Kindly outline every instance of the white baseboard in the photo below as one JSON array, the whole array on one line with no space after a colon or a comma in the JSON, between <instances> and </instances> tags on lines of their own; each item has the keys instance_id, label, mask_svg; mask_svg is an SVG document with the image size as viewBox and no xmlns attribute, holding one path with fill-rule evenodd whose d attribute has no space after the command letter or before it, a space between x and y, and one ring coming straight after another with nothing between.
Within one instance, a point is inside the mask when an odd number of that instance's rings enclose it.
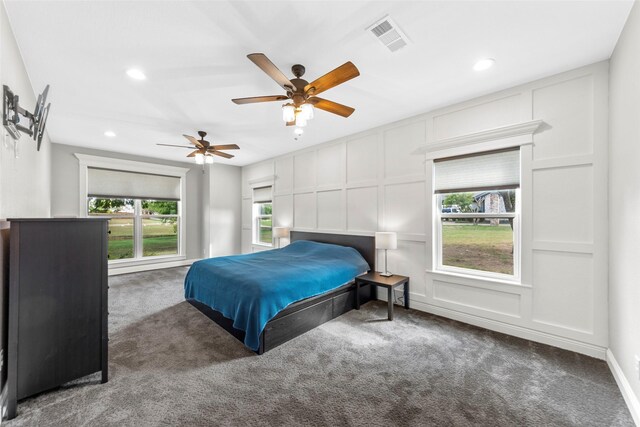
<instances>
[{"instance_id":1,"label":"white baseboard","mask_svg":"<svg viewBox=\"0 0 640 427\"><path fill-rule=\"evenodd\" d=\"M184 260L161 262L157 263L136 265L131 266L115 267L109 267L108 275L112 276L137 272L147 271L168 268L184 266L188 266L200 259L188 259Z\"/></svg>"},{"instance_id":2,"label":"white baseboard","mask_svg":"<svg viewBox=\"0 0 640 427\"><path fill-rule=\"evenodd\" d=\"M587 355L596 358L606 360L606 348L558 336L526 328L476 316L412 300L411 307L415 309L481 327L490 330L545 344Z\"/></svg>"},{"instance_id":3,"label":"white baseboard","mask_svg":"<svg viewBox=\"0 0 640 427\"><path fill-rule=\"evenodd\" d=\"M636 425L640 427L640 400L635 394L628 381L610 349L607 349L606 354L606 360L615 379Z\"/></svg>"}]
</instances>

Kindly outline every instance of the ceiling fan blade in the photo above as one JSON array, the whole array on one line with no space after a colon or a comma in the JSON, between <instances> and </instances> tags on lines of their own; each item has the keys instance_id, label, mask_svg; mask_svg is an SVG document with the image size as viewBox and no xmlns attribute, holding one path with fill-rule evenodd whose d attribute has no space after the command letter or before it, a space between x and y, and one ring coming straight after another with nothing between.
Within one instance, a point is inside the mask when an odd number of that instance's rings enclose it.
<instances>
[{"instance_id":1,"label":"ceiling fan blade","mask_svg":"<svg viewBox=\"0 0 640 427\"><path fill-rule=\"evenodd\" d=\"M290 121L292 122L286 122L286 126L293 126L295 125L295 121Z\"/></svg>"},{"instance_id":2,"label":"ceiling fan blade","mask_svg":"<svg viewBox=\"0 0 640 427\"><path fill-rule=\"evenodd\" d=\"M253 53L246 56L275 81L285 90L293 90L296 88L285 75L262 53Z\"/></svg>"},{"instance_id":3,"label":"ceiling fan blade","mask_svg":"<svg viewBox=\"0 0 640 427\"><path fill-rule=\"evenodd\" d=\"M222 152L216 151L211 151L208 153L215 155L229 159L234 157L233 155Z\"/></svg>"},{"instance_id":4,"label":"ceiling fan blade","mask_svg":"<svg viewBox=\"0 0 640 427\"><path fill-rule=\"evenodd\" d=\"M186 156L189 157L195 157L196 155L196 154L200 153L200 150L196 150L192 152L188 155Z\"/></svg>"},{"instance_id":5,"label":"ceiling fan blade","mask_svg":"<svg viewBox=\"0 0 640 427\"><path fill-rule=\"evenodd\" d=\"M203 146L195 137L183 134L183 135L188 141L194 145L199 148L203 148Z\"/></svg>"},{"instance_id":6,"label":"ceiling fan blade","mask_svg":"<svg viewBox=\"0 0 640 427\"><path fill-rule=\"evenodd\" d=\"M339 115L343 117L349 117L355 110L354 108L350 107L331 101L317 97L308 98L307 102L313 104L315 107L331 113Z\"/></svg>"},{"instance_id":7,"label":"ceiling fan blade","mask_svg":"<svg viewBox=\"0 0 640 427\"><path fill-rule=\"evenodd\" d=\"M233 102L239 105L244 104L267 102L287 100L290 99L286 96L282 95L273 95L271 96L262 96L254 97L240 98L232 99L232 103Z\"/></svg>"},{"instance_id":8,"label":"ceiling fan blade","mask_svg":"<svg viewBox=\"0 0 640 427\"><path fill-rule=\"evenodd\" d=\"M309 92L310 95L314 95L318 94L343 83L360 75L359 71L354 64L349 61L337 68L322 76L310 83L304 88L305 92Z\"/></svg>"},{"instance_id":9,"label":"ceiling fan blade","mask_svg":"<svg viewBox=\"0 0 640 427\"><path fill-rule=\"evenodd\" d=\"M210 146L209 145L208 150L225 150L240 149L240 147L238 145L234 144L228 144L224 145L216 145Z\"/></svg>"},{"instance_id":10,"label":"ceiling fan blade","mask_svg":"<svg viewBox=\"0 0 640 427\"><path fill-rule=\"evenodd\" d=\"M175 147L184 148L193 149L193 147L191 146L174 145L170 144L163 144L159 143L155 145L164 146Z\"/></svg>"}]
</instances>

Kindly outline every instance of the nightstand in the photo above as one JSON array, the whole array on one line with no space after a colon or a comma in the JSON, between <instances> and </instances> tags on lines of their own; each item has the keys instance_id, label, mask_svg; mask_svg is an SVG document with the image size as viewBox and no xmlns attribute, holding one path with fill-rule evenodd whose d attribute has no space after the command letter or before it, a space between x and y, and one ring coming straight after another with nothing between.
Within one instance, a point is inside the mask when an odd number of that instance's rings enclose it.
<instances>
[{"instance_id":1,"label":"nightstand","mask_svg":"<svg viewBox=\"0 0 640 427\"><path fill-rule=\"evenodd\" d=\"M366 274L355 278L356 290L356 309L360 309L359 289L361 285L368 284L387 288L388 304L388 319L393 321L393 290L399 286L404 285L404 305L405 309L409 309L409 277L399 275L383 276L377 272L370 272Z\"/></svg>"}]
</instances>

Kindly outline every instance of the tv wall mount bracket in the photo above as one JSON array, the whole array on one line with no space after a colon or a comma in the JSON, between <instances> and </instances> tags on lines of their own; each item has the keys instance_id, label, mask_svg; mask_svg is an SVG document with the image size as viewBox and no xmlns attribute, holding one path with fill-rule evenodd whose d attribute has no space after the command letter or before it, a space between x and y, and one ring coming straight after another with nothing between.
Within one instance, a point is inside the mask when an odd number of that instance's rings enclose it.
<instances>
[{"instance_id":1,"label":"tv wall mount bracket","mask_svg":"<svg viewBox=\"0 0 640 427\"><path fill-rule=\"evenodd\" d=\"M12 138L16 140L20 138L22 132L32 137L37 144L37 149L39 152L44 134L46 122L51 104L46 104L46 100L49 88L48 84L42 93L38 96L35 108L32 113L23 108L19 102L19 96L14 94L12 90L7 85L3 85L3 114L2 121L4 126ZM28 122L22 125L23 120Z\"/></svg>"}]
</instances>

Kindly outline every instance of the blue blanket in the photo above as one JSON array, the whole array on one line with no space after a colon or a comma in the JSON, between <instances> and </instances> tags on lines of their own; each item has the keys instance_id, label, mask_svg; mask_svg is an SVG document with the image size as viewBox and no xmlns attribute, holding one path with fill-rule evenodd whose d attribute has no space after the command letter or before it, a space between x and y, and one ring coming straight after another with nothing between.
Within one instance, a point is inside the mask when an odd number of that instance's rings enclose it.
<instances>
[{"instance_id":1,"label":"blue blanket","mask_svg":"<svg viewBox=\"0 0 640 427\"><path fill-rule=\"evenodd\" d=\"M233 321L234 328L245 331L245 345L254 350L259 349L259 337L268 321L289 305L295 302L324 293L344 285L369 269L368 264L354 248L302 240L294 242L282 249L264 251L251 254L206 259L193 263L185 279L185 298L196 300L211 307Z\"/></svg>"}]
</instances>

